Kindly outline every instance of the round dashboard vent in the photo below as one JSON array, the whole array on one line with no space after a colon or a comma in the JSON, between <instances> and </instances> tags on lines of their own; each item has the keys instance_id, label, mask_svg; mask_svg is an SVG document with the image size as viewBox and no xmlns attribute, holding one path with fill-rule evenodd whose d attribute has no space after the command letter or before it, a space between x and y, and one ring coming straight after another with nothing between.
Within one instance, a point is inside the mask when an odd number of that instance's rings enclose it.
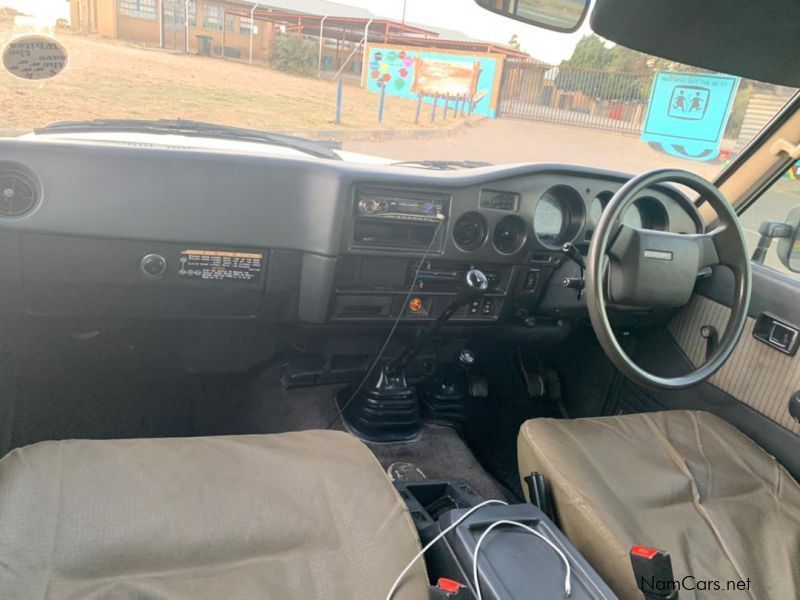
<instances>
[{"instance_id":1,"label":"round dashboard vent","mask_svg":"<svg viewBox=\"0 0 800 600\"><path fill-rule=\"evenodd\" d=\"M11 217L20 216L30 211L35 205L38 199L38 189L33 177L20 168L14 166L0 165L0 216Z\"/></svg>"},{"instance_id":2,"label":"round dashboard vent","mask_svg":"<svg viewBox=\"0 0 800 600\"><path fill-rule=\"evenodd\" d=\"M519 216L506 216L497 223L493 233L493 243L498 252L505 254L511 254L516 252L524 245L526 238L526 224Z\"/></svg>"},{"instance_id":3,"label":"round dashboard vent","mask_svg":"<svg viewBox=\"0 0 800 600\"><path fill-rule=\"evenodd\" d=\"M470 212L459 217L455 223L453 230L453 239L456 246L461 250L470 252L476 250L482 246L486 239L487 235L487 223L483 216L478 213Z\"/></svg>"}]
</instances>

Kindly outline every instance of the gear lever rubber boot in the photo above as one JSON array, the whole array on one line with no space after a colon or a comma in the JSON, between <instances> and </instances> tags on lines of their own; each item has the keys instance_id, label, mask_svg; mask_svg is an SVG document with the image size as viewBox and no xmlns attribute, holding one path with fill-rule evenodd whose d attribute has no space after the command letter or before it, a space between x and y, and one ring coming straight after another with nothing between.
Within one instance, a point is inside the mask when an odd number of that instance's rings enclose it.
<instances>
[{"instance_id":1,"label":"gear lever rubber boot","mask_svg":"<svg viewBox=\"0 0 800 600\"><path fill-rule=\"evenodd\" d=\"M357 384L352 384L336 394L336 401L346 429L361 439L371 442L399 442L412 440L419 436L421 429L420 405L415 387L408 384L403 371L391 375L384 364L360 389L355 388Z\"/></svg>"}]
</instances>

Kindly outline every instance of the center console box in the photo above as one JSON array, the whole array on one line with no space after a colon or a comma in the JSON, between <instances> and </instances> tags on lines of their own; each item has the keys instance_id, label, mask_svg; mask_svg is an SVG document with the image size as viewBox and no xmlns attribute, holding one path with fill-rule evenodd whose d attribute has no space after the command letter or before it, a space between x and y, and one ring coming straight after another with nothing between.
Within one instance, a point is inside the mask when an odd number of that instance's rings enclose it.
<instances>
[{"instance_id":1,"label":"center console box","mask_svg":"<svg viewBox=\"0 0 800 600\"><path fill-rule=\"evenodd\" d=\"M478 560L478 570L483 600L554 600L567 597L565 590L566 567L562 558L551 546L538 537L519 527L508 525L500 525L490 531L481 544ZM472 577L474 552L479 539L490 526L501 520L518 522L541 534L561 551L570 565L570 600L603 600L617 598L614 594L558 528L533 504L503 505L490 505L479 509L448 533L430 552L435 552L438 569L448 569L449 575L440 575L462 583L475 595ZM466 510L458 509L444 514L438 521L439 532L445 530L465 514Z\"/></svg>"},{"instance_id":2,"label":"center console box","mask_svg":"<svg viewBox=\"0 0 800 600\"><path fill-rule=\"evenodd\" d=\"M542 535L559 549L570 565L571 600L609 600L617 598L614 594L566 537L540 509L532 504L497 505L479 508L430 548L425 558L430 581L435 584L441 577L464 585L456 597L460 600L472 600L476 598L473 580L473 555L479 539L490 526L499 521L513 521L529 527ZM487 600L555 600L565 597L566 568L563 559L551 546L538 537L517 526L501 525L493 529L481 544L478 561L482 599ZM425 481L395 482L395 486L408 507L424 546L458 520L470 509L484 501L465 481Z\"/></svg>"}]
</instances>

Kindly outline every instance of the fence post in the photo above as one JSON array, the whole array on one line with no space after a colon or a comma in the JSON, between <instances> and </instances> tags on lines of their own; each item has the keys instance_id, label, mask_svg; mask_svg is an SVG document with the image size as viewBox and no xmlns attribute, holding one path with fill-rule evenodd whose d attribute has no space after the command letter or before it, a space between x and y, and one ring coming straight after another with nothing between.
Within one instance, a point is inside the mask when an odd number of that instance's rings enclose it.
<instances>
[{"instance_id":1,"label":"fence post","mask_svg":"<svg viewBox=\"0 0 800 600\"><path fill-rule=\"evenodd\" d=\"M424 92L419 92L418 95L418 100L416 109L415 120L415 124L418 124L420 117L421 109L423 101L424 96Z\"/></svg>"},{"instance_id":2,"label":"fence post","mask_svg":"<svg viewBox=\"0 0 800 600\"><path fill-rule=\"evenodd\" d=\"M381 89L379 104L378 113L378 122L379 124L383 122L384 110L386 90L386 86L382 86Z\"/></svg>"},{"instance_id":3,"label":"fence post","mask_svg":"<svg viewBox=\"0 0 800 600\"><path fill-rule=\"evenodd\" d=\"M435 120L439 94L437 93L433 95L433 100L432 109L430 115L430 121L432 124Z\"/></svg>"},{"instance_id":4,"label":"fence post","mask_svg":"<svg viewBox=\"0 0 800 600\"><path fill-rule=\"evenodd\" d=\"M448 92L444 97L444 103L443 120L447 120L448 110L449 108L450 96Z\"/></svg>"},{"instance_id":5,"label":"fence post","mask_svg":"<svg viewBox=\"0 0 800 600\"><path fill-rule=\"evenodd\" d=\"M342 106L343 84L343 80L340 78L337 83L336 108L335 123L339 124L341 120Z\"/></svg>"}]
</instances>

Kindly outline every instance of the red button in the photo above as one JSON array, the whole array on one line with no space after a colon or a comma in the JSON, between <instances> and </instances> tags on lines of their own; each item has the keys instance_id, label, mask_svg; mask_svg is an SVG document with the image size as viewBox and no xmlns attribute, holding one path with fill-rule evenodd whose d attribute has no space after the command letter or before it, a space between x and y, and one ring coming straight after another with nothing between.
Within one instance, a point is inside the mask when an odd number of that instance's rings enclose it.
<instances>
[{"instance_id":1,"label":"red button","mask_svg":"<svg viewBox=\"0 0 800 600\"><path fill-rule=\"evenodd\" d=\"M457 594L463 585L453 580L446 578L439 578L437 583L437 587L446 593L453 595Z\"/></svg>"},{"instance_id":2,"label":"red button","mask_svg":"<svg viewBox=\"0 0 800 600\"><path fill-rule=\"evenodd\" d=\"M649 560L655 557L659 552L659 550L643 546L637 545L631 548L631 554L634 555L645 558Z\"/></svg>"},{"instance_id":3,"label":"red button","mask_svg":"<svg viewBox=\"0 0 800 600\"><path fill-rule=\"evenodd\" d=\"M413 298L408 302L408 307L411 312L416 313L422 310L423 306L422 300L419 298Z\"/></svg>"}]
</instances>

